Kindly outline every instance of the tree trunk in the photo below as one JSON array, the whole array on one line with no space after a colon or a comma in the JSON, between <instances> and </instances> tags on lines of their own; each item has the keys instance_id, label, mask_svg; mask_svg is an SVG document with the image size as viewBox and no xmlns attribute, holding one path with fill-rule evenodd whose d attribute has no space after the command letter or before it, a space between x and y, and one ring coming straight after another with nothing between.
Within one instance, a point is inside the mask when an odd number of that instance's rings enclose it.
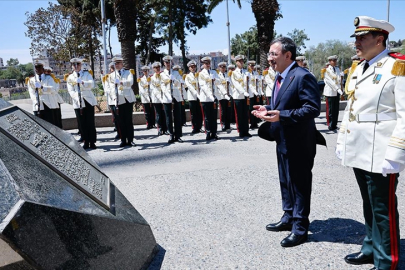
<instances>
[{"instance_id":1,"label":"tree trunk","mask_svg":"<svg viewBox=\"0 0 405 270\"><path fill-rule=\"evenodd\" d=\"M108 45L111 57L113 56L111 42L111 23L109 23L108 28Z\"/></svg>"},{"instance_id":2,"label":"tree trunk","mask_svg":"<svg viewBox=\"0 0 405 270\"><path fill-rule=\"evenodd\" d=\"M148 46L147 51L147 55L145 63L145 65L149 65L148 64L150 60L151 51L152 45L153 31L154 33L155 20L156 16L153 16L150 27L149 31Z\"/></svg>"},{"instance_id":3,"label":"tree trunk","mask_svg":"<svg viewBox=\"0 0 405 270\"><path fill-rule=\"evenodd\" d=\"M171 57L173 54L173 32L172 17L172 1L169 1L169 49L168 53Z\"/></svg>"},{"instance_id":4,"label":"tree trunk","mask_svg":"<svg viewBox=\"0 0 405 270\"><path fill-rule=\"evenodd\" d=\"M278 15L279 7L277 0L253 0L251 6L252 4L252 10L255 16L256 22L257 22L259 50L260 59L259 63L263 67L268 67L267 54L268 53L273 36L274 25Z\"/></svg>"}]
</instances>

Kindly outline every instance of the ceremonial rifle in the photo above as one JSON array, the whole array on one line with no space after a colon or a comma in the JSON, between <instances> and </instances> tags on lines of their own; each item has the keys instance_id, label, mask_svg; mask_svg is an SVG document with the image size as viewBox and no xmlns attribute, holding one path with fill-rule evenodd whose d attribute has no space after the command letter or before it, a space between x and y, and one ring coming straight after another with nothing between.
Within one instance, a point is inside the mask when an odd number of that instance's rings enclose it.
<instances>
[{"instance_id":1,"label":"ceremonial rifle","mask_svg":"<svg viewBox=\"0 0 405 270\"><path fill-rule=\"evenodd\" d=\"M217 97L215 96L214 89L214 78L211 79L212 89L212 93L214 98L214 102L213 106L215 110L216 108L216 104L215 100L217 100ZM210 69L208 72L213 77L214 77L212 72L211 71Z\"/></svg>"}]
</instances>

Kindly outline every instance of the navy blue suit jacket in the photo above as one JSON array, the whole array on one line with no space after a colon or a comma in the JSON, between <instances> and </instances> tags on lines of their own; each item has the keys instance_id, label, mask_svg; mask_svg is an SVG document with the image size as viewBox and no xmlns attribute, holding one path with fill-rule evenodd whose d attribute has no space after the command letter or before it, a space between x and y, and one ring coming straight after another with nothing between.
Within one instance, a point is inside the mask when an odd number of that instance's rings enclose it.
<instances>
[{"instance_id":1,"label":"navy blue suit jacket","mask_svg":"<svg viewBox=\"0 0 405 270\"><path fill-rule=\"evenodd\" d=\"M266 110L276 110L280 111L280 122L272 122L270 133L275 140L279 151L284 154L288 154L311 157L315 156L316 148L316 134L315 119L320 113L320 94L316 78L307 70L300 67L295 63L289 71L274 101L272 97L271 105L266 106ZM271 96L274 97L275 85Z\"/></svg>"}]
</instances>

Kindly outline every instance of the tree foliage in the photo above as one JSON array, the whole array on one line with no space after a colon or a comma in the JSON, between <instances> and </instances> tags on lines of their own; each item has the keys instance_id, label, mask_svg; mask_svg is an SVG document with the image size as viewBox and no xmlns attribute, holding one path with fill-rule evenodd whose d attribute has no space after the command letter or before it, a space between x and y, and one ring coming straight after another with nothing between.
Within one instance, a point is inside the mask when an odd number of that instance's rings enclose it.
<instances>
[{"instance_id":1,"label":"tree foliage","mask_svg":"<svg viewBox=\"0 0 405 270\"><path fill-rule=\"evenodd\" d=\"M329 56L334 55L338 55L338 65L342 71L351 66L352 62L351 58L355 53L355 51L352 44L337 40L329 40L324 43L319 43L316 47L312 46L306 51L305 55L310 65L310 69L314 74L317 79L320 80L321 76L320 72L326 63Z\"/></svg>"},{"instance_id":2,"label":"tree foliage","mask_svg":"<svg viewBox=\"0 0 405 270\"><path fill-rule=\"evenodd\" d=\"M10 59L6 61L8 67L9 66L15 66L19 65L19 62L18 58L10 58Z\"/></svg>"},{"instance_id":3,"label":"tree foliage","mask_svg":"<svg viewBox=\"0 0 405 270\"><path fill-rule=\"evenodd\" d=\"M289 37L293 40L296 45L297 49L297 55L300 55L304 52L301 50L306 49L305 42L305 41L309 41L310 39L304 31L306 30L299 30L295 28L292 32L288 32L287 35Z\"/></svg>"},{"instance_id":4,"label":"tree foliage","mask_svg":"<svg viewBox=\"0 0 405 270\"><path fill-rule=\"evenodd\" d=\"M257 27L255 26L251 26L249 30L241 34L236 34L234 38L231 39L231 53L234 55L245 55L249 60L253 60L258 61L259 57L259 51L258 34Z\"/></svg>"}]
</instances>

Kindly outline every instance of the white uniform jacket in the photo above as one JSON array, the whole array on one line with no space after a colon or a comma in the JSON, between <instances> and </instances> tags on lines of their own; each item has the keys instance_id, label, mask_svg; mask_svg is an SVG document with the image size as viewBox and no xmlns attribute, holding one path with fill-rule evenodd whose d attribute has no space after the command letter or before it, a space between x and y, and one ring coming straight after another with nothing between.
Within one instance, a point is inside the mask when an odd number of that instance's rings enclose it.
<instances>
[{"instance_id":1,"label":"white uniform jacket","mask_svg":"<svg viewBox=\"0 0 405 270\"><path fill-rule=\"evenodd\" d=\"M258 75L259 74L255 71L252 71L246 74L249 74L249 97L251 98L258 95L257 83L256 79Z\"/></svg>"},{"instance_id":2,"label":"white uniform jacket","mask_svg":"<svg viewBox=\"0 0 405 270\"><path fill-rule=\"evenodd\" d=\"M151 75L150 87L151 91L151 95L152 103L163 103L163 96L162 83L161 78L162 72L158 73L154 73L152 77Z\"/></svg>"},{"instance_id":3,"label":"white uniform jacket","mask_svg":"<svg viewBox=\"0 0 405 270\"><path fill-rule=\"evenodd\" d=\"M116 100L115 82L117 77L119 80L119 84L117 85L118 89L118 105L124 104L126 99L129 103L134 103L136 100L136 98L133 91L131 87L133 84L133 76L130 70L122 69L120 70L117 70L109 74L109 80L108 80L111 88L113 88L113 89L110 93L112 100ZM121 70L121 74L120 73Z\"/></svg>"},{"instance_id":4,"label":"white uniform jacket","mask_svg":"<svg viewBox=\"0 0 405 270\"><path fill-rule=\"evenodd\" d=\"M236 68L232 73L231 78L232 86L233 84L232 91L232 97L237 100L245 98L244 93L247 92L247 86L246 81L247 83L247 77L249 73L245 70L242 70L238 68Z\"/></svg>"},{"instance_id":5,"label":"white uniform jacket","mask_svg":"<svg viewBox=\"0 0 405 270\"><path fill-rule=\"evenodd\" d=\"M340 71L338 67L335 67L335 71L334 69L330 64L326 69L324 77L325 86L323 91L323 95L327 97L330 97L337 96L338 90L342 89L341 88L341 78Z\"/></svg>"},{"instance_id":6,"label":"white uniform jacket","mask_svg":"<svg viewBox=\"0 0 405 270\"><path fill-rule=\"evenodd\" d=\"M185 84L188 89L187 94L187 99L190 101L195 101L199 99L199 94L198 81L194 74L191 72L187 74L185 80Z\"/></svg>"},{"instance_id":7,"label":"white uniform jacket","mask_svg":"<svg viewBox=\"0 0 405 270\"><path fill-rule=\"evenodd\" d=\"M56 78L54 74L49 75L54 79L55 83L55 88L54 90L56 91L52 91L52 95L53 93L55 100L56 98L57 103L62 104L64 103L64 101L62 97L61 97L59 93L60 85L60 80Z\"/></svg>"},{"instance_id":8,"label":"white uniform jacket","mask_svg":"<svg viewBox=\"0 0 405 270\"><path fill-rule=\"evenodd\" d=\"M228 84L230 80L229 76L225 73L219 72L218 75L218 82L219 82L216 88L215 94L216 96L219 100L226 99L225 97L228 95Z\"/></svg>"},{"instance_id":9,"label":"white uniform jacket","mask_svg":"<svg viewBox=\"0 0 405 270\"><path fill-rule=\"evenodd\" d=\"M147 103L151 103L150 92L149 84L148 80L149 76L147 76L143 75L139 80L138 84L139 88L139 93L141 98L141 102L144 104Z\"/></svg>"},{"instance_id":10,"label":"white uniform jacket","mask_svg":"<svg viewBox=\"0 0 405 270\"><path fill-rule=\"evenodd\" d=\"M116 103L114 99L112 98L111 91L114 91L115 85L111 84L109 80L110 80L109 78L110 74L108 74L104 76L102 80L104 92L105 96L107 96L107 101L109 106L116 105Z\"/></svg>"},{"instance_id":11,"label":"white uniform jacket","mask_svg":"<svg viewBox=\"0 0 405 270\"><path fill-rule=\"evenodd\" d=\"M91 89L94 87L94 83L93 78L89 72L85 71L80 71L80 79L84 82L80 84L81 100L81 106L85 108L85 104L84 100L86 100L89 104L93 106L97 105L97 102ZM67 81L67 86L69 94L72 98L73 104L73 108L76 109L80 108L79 97L79 89L77 83L77 79L78 77L76 72L74 72L68 76Z\"/></svg>"},{"instance_id":12,"label":"white uniform jacket","mask_svg":"<svg viewBox=\"0 0 405 270\"><path fill-rule=\"evenodd\" d=\"M215 96L215 91L216 85L219 85L217 73L215 70L210 70L204 69L199 72L199 77L198 79L200 91L200 101L203 102L214 102L215 99L214 94ZM215 80L214 82L211 78L211 75Z\"/></svg>"},{"instance_id":13,"label":"white uniform jacket","mask_svg":"<svg viewBox=\"0 0 405 270\"><path fill-rule=\"evenodd\" d=\"M361 169L375 173L382 173L382 164L385 159L397 162L401 164L403 169L405 162L405 76L393 76L391 72L395 59L389 56L387 52L379 56L362 75L364 62L360 63L349 78L348 87L349 91L355 90L354 99L349 99L341 125L338 136L338 145L342 150L342 165Z\"/></svg>"},{"instance_id":14,"label":"white uniform jacket","mask_svg":"<svg viewBox=\"0 0 405 270\"><path fill-rule=\"evenodd\" d=\"M264 77L265 83L266 84L265 93L266 97L271 97L273 88L274 86L276 73L270 66L267 71L267 73Z\"/></svg>"},{"instance_id":15,"label":"white uniform jacket","mask_svg":"<svg viewBox=\"0 0 405 270\"><path fill-rule=\"evenodd\" d=\"M40 110L44 110L43 104L45 103L47 107L52 109L59 108L57 101L54 94L57 84L51 76L42 74L41 77L41 81L39 76L35 74L35 77L30 78L28 85L29 94L31 99L33 103L33 111L38 111L37 100L37 95L35 85L36 80L41 82L41 88L38 89L38 93L40 102Z\"/></svg>"}]
</instances>

